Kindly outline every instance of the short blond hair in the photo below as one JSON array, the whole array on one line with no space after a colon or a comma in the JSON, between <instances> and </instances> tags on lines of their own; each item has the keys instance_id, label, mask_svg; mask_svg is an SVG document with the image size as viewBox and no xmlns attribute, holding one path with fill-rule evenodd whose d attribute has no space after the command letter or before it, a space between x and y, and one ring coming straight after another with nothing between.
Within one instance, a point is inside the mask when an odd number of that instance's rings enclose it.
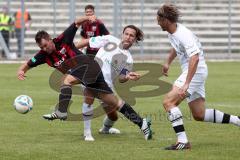
<instances>
[{"instance_id":1,"label":"short blond hair","mask_svg":"<svg viewBox=\"0 0 240 160\"><path fill-rule=\"evenodd\" d=\"M161 6L158 10L157 14L160 18L161 17L165 18L174 23L179 21L180 13L178 9L175 5L168 3L166 4L161 5Z\"/></svg>"}]
</instances>

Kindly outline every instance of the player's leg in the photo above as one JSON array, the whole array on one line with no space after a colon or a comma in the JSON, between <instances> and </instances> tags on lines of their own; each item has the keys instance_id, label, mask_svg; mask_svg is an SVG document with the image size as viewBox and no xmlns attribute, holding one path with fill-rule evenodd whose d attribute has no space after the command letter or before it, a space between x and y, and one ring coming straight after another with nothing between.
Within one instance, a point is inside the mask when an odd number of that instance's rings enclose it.
<instances>
[{"instance_id":1,"label":"player's leg","mask_svg":"<svg viewBox=\"0 0 240 160\"><path fill-rule=\"evenodd\" d=\"M67 110L71 99L72 93L72 85L78 84L81 82L73 76L68 74L63 78L63 82L60 88L59 101L58 106L56 110L56 111L51 114L49 114L43 115L43 118L46 119L50 120L59 119L65 120L67 117Z\"/></svg>"},{"instance_id":2,"label":"player's leg","mask_svg":"<svg viewBox=\"0 0 240 160\"><path fill-rule=\"evenodd\" d=\"M91 132L91 120L93 116L93 108L94 96L87 88L83 86L84 101L82 105L82 111L84 123L84 140L87 141L94 141L94 139Z\"/></svg>"},{"instance_id":3,"label":"player's leg","mask_svg":"<svg viewBox=\"0 0 240 160\"><path fill-rule=\"evenodd\" d=\"M240 120L238 116L230 115L221 111L214 109L205 108L205 99L203 98L199 98L193 101L188 104L191 110L193 116L195 120L200 121L210 122L215 123L228 124L230 123L235 125L240 126Z\"/></svg>"},{"instance_id":4,"label":"player's leg","mask_svg":"<svg viewBox=\"0 0 240 160\"><path fill-rule=\"evenodd\" d=\"M113 109L113 107L111 107L103 103L102 104L103 108L105 111L107 115L105 117L103 121L103 125L101 129L99 129L99 133L102 134L120 134L120 130L119 130L115 128L113 128L114 123L118 120L118 116L117 111L116 109Z\"/></svg>"},{"instance_id":5,"label":"player's leg","mask_svg":"<svg viewBox=\"0 0 240 160\"><path fill-rule=\"evenodd\" d=\"M104 119L103 122L103 126L99 131L99 133L104 134L118 134L121 132L117 129L112 127L117 120L118 118L118 116L115 108L114 110L114 107L111 107L107 105L102 102L103 109L104 109L107 115ZM96 90L92 88L90 90L89 85L84 91L85 99L84 101L86 105L92 104L94 99L92 97L96 96ZM90 127L90 123L91 123L90 117L85 117L86 119L84 122L85 127L85 131L87 131L87 133L91 133ZM93 114L92 107L89 107L84 109L89 111L82 116L86 116L86 114L92 116ZM84 114L84 111L83 112Z\"/></svg>"},{"instance_id":6,"label":"player's leg","mask_svg":"<svg viewBox=\"0 0 240 160\"><path fill-rule=\"evenodd\" d=\"M176 133L178 138L178 142L176 144L166 148L167 149L175 150L190 149L191 147L189 142L188 141L183 124L182 115L181 111L176 107L170 107L176 105L177 106L179 102L181 102L182 99L178 96L177 91L178 93L178 88L181 88L184 84L187 77L187 73L185 70L178 78L174 83L173 92L166 96L164 100L164 107L165 105L169 106L164 108L170 113L169 114L169 119L172 123L172 125ZM190 102L200 97L198 96L201 95L201 97L205 97L205 91L204 86L206 78L208 73L207 68L202 68L198 70L197 70L192 79L186 94L187 101ZM199 95L194 93L200 93ZM172 96L173 100L170 100ZM167 108L172 108L170 109L166 109Z\"/></svg>"},{"instance_id":7,"label":"player's leg","mask_svg":"<svg viewBox=\"0 0 240 160\"><path fill-rule=\"evenodd\" d=\"M178 106L182 101L183 100L178 94L179 87L173 86L172 90L168 93L166 95L164 98L163 103L163 105L165 109L168 113L168 118L171 123L174 130L176 134L177 138L177 142L176 144L165 148L165 149L170 150L175 150L188 149L190 148L190 144L188 142L183 123L183 117L181 112Z\"/></svg>"},{"instance_id":8,"label":"player's leg","mask_svg":"<svg viewBox=\"0 0 240 160\"><path fill-rule=\"evenodd\" d=\"M152 131L150 127L151 125L151 120L147 118L143 118L139 115L136 112L131 105L125 102L120 106L119 107L119 112L120 112L128 119L135 124L139 126L139 127L143 133L145 138L145 140L149 140L152 139Z\"/></svg>"},{"instance_id":9,"label":"player's leg","mask_svg":"<svg viewBox=\"0 0 240 160\"><path fill-rule=\"evenodd\" d=\"M141 118L133 109L129 104L125 103L124 102L121 106L120 104L117 97L112 94L107 94L101 93L103 94L98 94L100 95L99 98L107 105L112 107L112 110L116 110L117 109L128 119L135 124L138 125L144 134L145 139L148 140L152 138L152 132L150 128L150 122L146 119Z\"/></svg>"},{"instance_id":10,"label":"player's leg","mask_svg":"<svg viewBox=\"0 0 240 160\"><path fill-rule=\"evenodd\" d=\"M201 97L198 98L188 103L190 109L193 117L196 121L202 121L204 120L205 110L205 99Z\"/></svg>"}]
</instances>

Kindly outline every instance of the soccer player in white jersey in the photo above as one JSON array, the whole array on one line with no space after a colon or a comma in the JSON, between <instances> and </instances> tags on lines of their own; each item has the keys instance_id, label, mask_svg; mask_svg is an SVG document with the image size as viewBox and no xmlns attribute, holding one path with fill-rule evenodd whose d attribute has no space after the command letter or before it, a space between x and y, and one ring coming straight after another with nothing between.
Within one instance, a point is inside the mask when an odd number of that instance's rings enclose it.
<instances>
[{"instance_id":1,"label":"soccer player in white jersey","mask_svg":"<svg viewBox=\"0 0 240 160\"><path fill-rule=\"evenodd\" d=\"M114 91L114 81L118 78L121 83L123 83L129 80L137 81L141 76L135 72L132 72L133 59L128 49L136 42L143 40L143 33L140 29L133 25L129 25L124 27L121 40L113 36L109 35L103 36L93 37L89 39L83 40L78 43L78 47L80 48L88 45L92 48L100 48L95 56L95 60L100 64L105 80L110 88ZM113 134L120 133L120 131L112 127L118 118L116 110L120 112L127 118L135 124L139 126L142 131L144 132L146 140L151 139L151 131L149 127L145 127L145 125L150 125L147 119L142 119L133 109L130 105L123 101L124 100L119 99L118 103L122 107L120 107L115 110L113 110L111 106L107 106L103 104L105 110L107 115L104 119L103 123L103 127L99 131L100 133L107 134ZM91 134L91 130L90 126L91 122L90 116L88 119L87 115L92 114L92 109L90 108L83 109L84 123L84 135L86 141L90 141L94 140ZM86 105L91 107L94 100L93 95L92 96L85 87L84 92L84 104L88 104Z\"/></svg>"},{"instance_id":2,"label":"soccer player in white jersey","mask_svg":"<svg viewBox=\"0 0 240 160\"><path fill-rule=\"evenodd\" d=\"M190 109L195 120L200 121L210 122L217 123L230 123L235 125L240 126L240 121L239 117L227 114L222 112L218 110L205 108L205 87L204 87L208 72L207 66L204 59L204 54L202 49L201 44L196 36L187 28L183 25L178 22L180 13L176 6L169 4L163 4L159 9L157 13L157 20L163 31L167 31L169 40L172 46L167 60L162 69L163 74L167 76L170 64L177 56L181 65L182 74L181 74L174 83L171 91L168 92L164 98L163 105L168 114L174 130L176 132L177 140L176 144L169 146L164 149L171 150L177 150L190 149L191 147L184 129L183 122L182 114L179 108L180 103L186 98Z\"/></svg>"}]
</instances>

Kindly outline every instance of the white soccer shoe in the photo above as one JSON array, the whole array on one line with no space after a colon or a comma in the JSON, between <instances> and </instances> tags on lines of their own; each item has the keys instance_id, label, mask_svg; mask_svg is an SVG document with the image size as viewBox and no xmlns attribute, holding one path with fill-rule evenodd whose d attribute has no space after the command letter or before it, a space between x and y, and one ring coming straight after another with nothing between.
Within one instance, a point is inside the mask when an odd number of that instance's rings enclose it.
<instances>
[{"instance_id":1,"label":"white soccer shoe","mask_svg":"<svg viewBox=\"0 0 240 160\"><path fill-rule=\"evenodd\" d=\"M121 133L120 130L119 130L115 128L111 128L107 131L108 130L103 130L103 128L101 128L100 130L99 128L99 133L102 134L120 134Z\"/></svg>"},{"instance_id":2,"label":"white soccer shoe","mask_svg":"<svg viewBox=\"0 0 240 160\"><path fill-rule=\"evenodd\" d=\"M87 141L95 141L95 139L91 136L93 135L86 135L85 137L84 135L84 140Z\"/></svg>"},{"instance_id":3,"label":"white soccer shoe","mask_svg":"<svg viewBox=\"0 0 240 160\"><path fill-rule=\"evenodd\" d=\"M148 140L152 139L152 131L150 127L151 123L151 120L149 119L144 118L143 121L142 125L141 130L144 134L145 141L146 140Z\"/></svg>"},{"instance_id":4,"label":"white soccer shoe","mask_svg":"<svg viewBox=\"0 0 240 160\"><path fill-rule=\"evenodd\" d=\"M84 140L87 141L94 141L95 140L92 135L91 132L92 131L84 131Z\"/></svg>"}]
</instances>

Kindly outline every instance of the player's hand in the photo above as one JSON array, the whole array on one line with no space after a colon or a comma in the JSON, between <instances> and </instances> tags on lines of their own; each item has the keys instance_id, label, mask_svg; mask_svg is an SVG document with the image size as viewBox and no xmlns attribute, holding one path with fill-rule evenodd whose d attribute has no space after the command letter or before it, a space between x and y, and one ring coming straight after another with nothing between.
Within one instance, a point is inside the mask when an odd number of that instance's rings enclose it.
<instances>
[{"instance_id":1,"label":"player's hand","mask_svg":"<svg viewBox=\"0 0 240 160\"><path fill-rule=\"evenodd\" d=\"M126 77L128 80L132 80L136 81L140 79L140 74L139 74L135 72L131 72L127 73Z\"/></svg>"},{"instance_id":2,"label":"player's hand","mask_svg":"<svg viewBox=\"0 0 240 160\"><path fill-rule=\"evenodd\" d=\"M17 76L19 80L25 80L25 76L26 78L25 73L25 72L21 70L20 69L17 73Z\"/></svg>"},{"instance_id":3,"label":"player's hand","mask_svg":"<svg viewBox=\"0 0 240 160\"><path fill-rule=\"evenodd\" d=\"M189 84L184 84L179 90L178 95L179 93L179 95L182 99L186 98L188 94L187 89L189 88Z\"/></svg>"},{"instance_id":4,"label":"player's hand","mask_svg":"<svg viewBox=\"0 0 240 160\"><path fill-rule=\"evenodd\" d=\"M88 20L91 22L95 22L97 18L96 17L95 15L91 15L93 16L88 16Z\"/></svg>"},{"instance_id":5,"label":"player's hand","mask_svg":"<svg viewBox=\"0 0 240 160\"><path fill-rule=\"evenodd\" d=\"M169 65L168 64L164 64L162 68L162 74L166 76L168 76Z\"/></svg>"}]
</instances>

